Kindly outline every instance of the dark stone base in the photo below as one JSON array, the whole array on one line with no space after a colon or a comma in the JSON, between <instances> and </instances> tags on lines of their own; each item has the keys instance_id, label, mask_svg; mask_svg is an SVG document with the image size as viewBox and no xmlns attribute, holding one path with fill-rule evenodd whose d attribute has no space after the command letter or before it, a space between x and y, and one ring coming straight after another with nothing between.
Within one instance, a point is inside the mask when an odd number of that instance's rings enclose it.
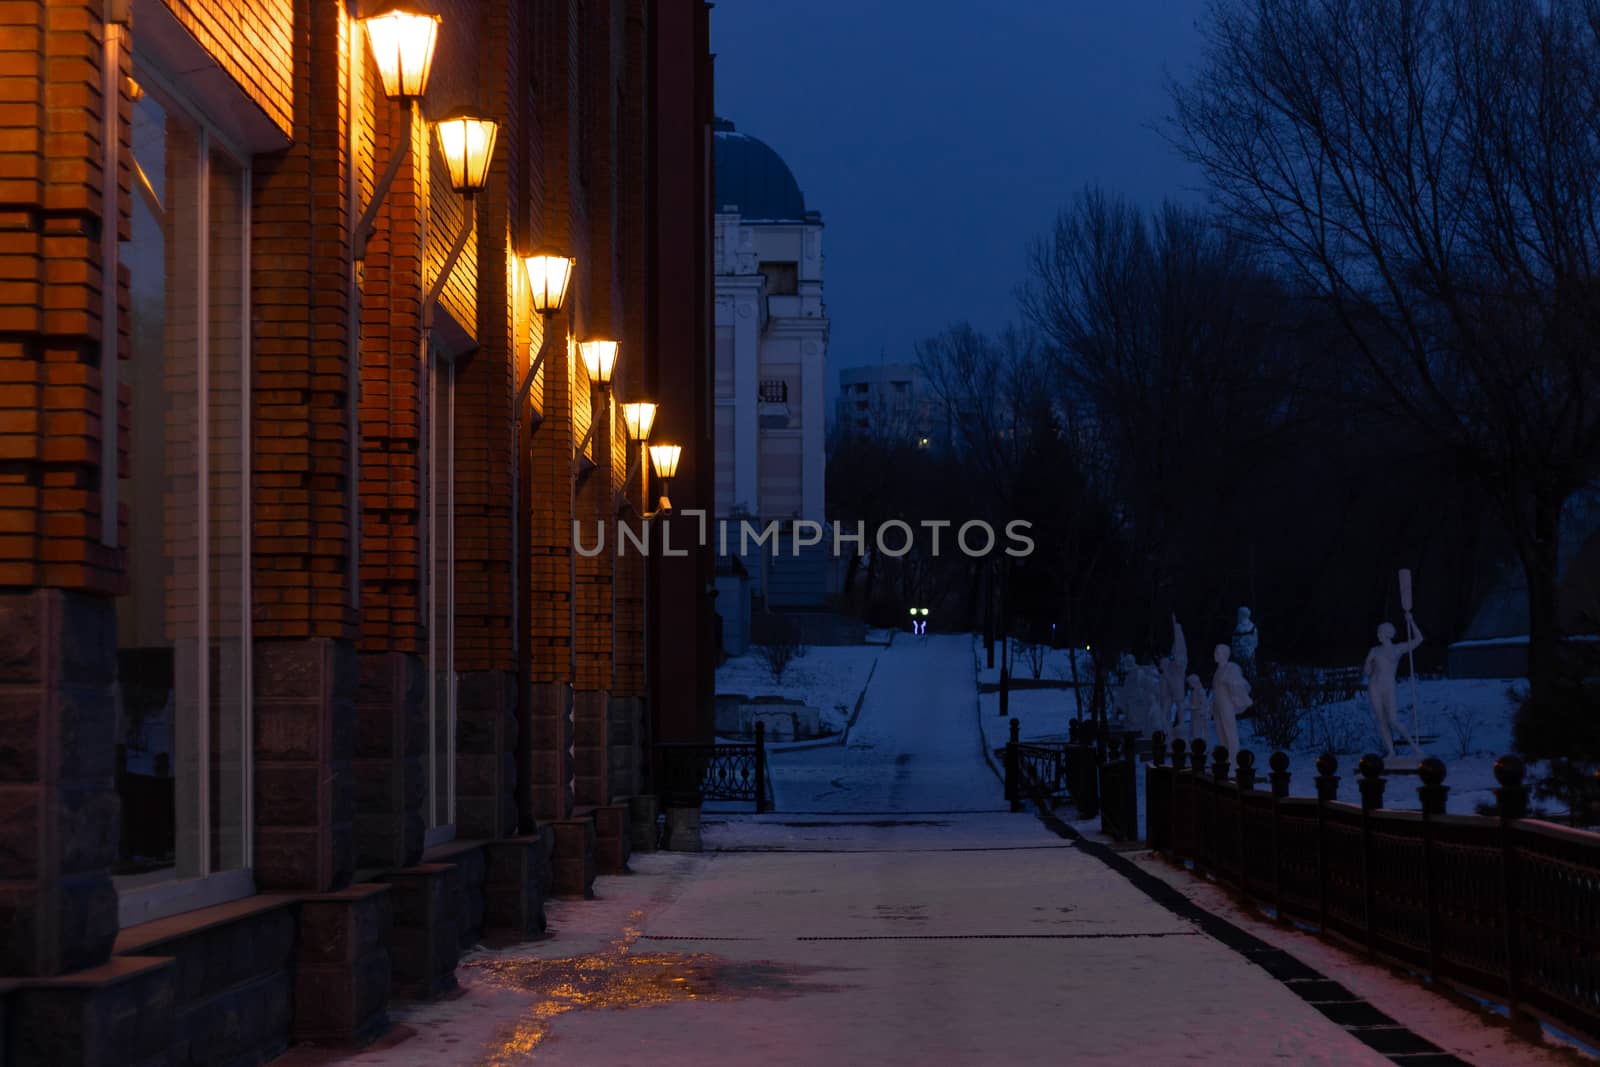
<instances>
[{"instance_id":1,"label":"dark stone base","mask_svg":"<svg viewBox=\"0 0 1600 1067\"><path fill-rule=\"evenodd\" d=\"M423 864L440 863L453 865L458 869L454 880L455 902L452 906L456 919L459 952L465 953L478 944L484 932L486 873L487 860L485 843L478 841L463 841L457 840L429 849L423 856Z\"/></svg>"},{"instance_id":2,"label":"dark stone base","mask_svg":"<svg viewBox=\"0 0 1600 1067\"><path fill-rule=\"evenodd\" d=\"M629 819L629 804L626 798L618 802L597 807L594 812L596 831L596 868L600 875L617 875L628 873L628 860L631 850L631 835Z\"/></svg>"},{"instance_id":3,"label":"dark stone base","mask_svg":"<svg viewBox=\"0 0 1600 1067\"><path fill-rule=\"evenodd\" d=\"M483 841L512 836L517 832L517 675L506 671L464 671L458 678L456 827L459 837Z\"/></svg>"},{"instance_id":4,"label":"dark stone base","mask_svg":"<svg viewBox=\"0 0 1600 1067\"><path fill-rule=\"evenodd\" d=\"M556 839L555 828L545 824L537 834L491 842L484 846L486 865L484 889L484 927L487 932L515 941L541 936L546 930L544 900L553 893L553 856Z\"/></svg>"},{"instance_id":5,"label":"dark stone base","mask_svg":"<svg viewBox=\"0 0 1600 1067\"><path fill-rule=\"evenodd\" d=\"M648 746L646 742L646 708L644 698L636 696L621 696L613 694L609 699L609 780L614 798L636 795L644 789L644 766Z\"/></svg>"},{"instance_id":6,"label":"dark stone base","mask_svg":"<svg viewBox=\"0 0 1600 1067\"><path fill-rule=\"evenodd\" d=\"M342 1046L366 1044L388 1027L386 1007L392 981L388 944L391 924L390 886L362 883L340 891L305 898L300 905L300 924L297 932L293 1035L298 1042Z\"/></svg>"},{"instance_id":7,"label":"dark stone base","mask_svg":"<svg viewBox=\"0 0 1600 1067\"><path fill-rule=\"evenodd\" d=\"M356 789L354 835L358 868L404 867L417 863L422 853L425 830L423 811L426 800L427 699L425 662L418 656L396 652L359 654L359 685L356 698L356 748L352 764Z\"/></svg>"},{"instance_id":8,"label":"dark stone base","mask_svg":"<svg viewBox=\"0 0 1600 1067\"><path fill-rule=\"evenodd\" d=\"M170 1049L174 1063L262 1063L283 1051L290 1044L296 926L292 897L257 896L123 929L115 947L119 956L172 959L175 978Z\"/></svg>"},{"instance_id":9,"label":"dark stone base","mask_svg":"<svg viewBox=\"0 0 1600 1067\"><path fill-rule=\"evenodd\" d=\"M703 850L701 835L701 809L697 807L669 807L666 811L666 822L663 848L670 851L699 852Z\"/></svg>"},{"instance_id":10,"label":"dark stone base","mask_svg":"<svg viewBox=\"0 0 1600 1067\"><path fill-rule=\"evenodd\" d=\"M102 965L59 978L24 980L11 992L6 1009L5 1063L20 1067L144 1067L173 1062L175 966L172 960L119 956Z\"/></svg>"},{"instance_id":11,"label":"dark stone base","mask_svg":"<svg viewBox=\"0 0 1600 1067\"><path fill-rule=\"evenodd\" d=\"M64 975L106 962L117 931L117 896L107 872L118 855L119 800L115 787L117 642L113 600L49 588L24 592L0 592L0 780L6 784L5 805L0 814L0 855L4 878L0 893L0 974L26 976Z\"/></svg>"},{"instance_id":12,"label":"dark stone base","mask_svg":"<svg viewBox=\"0 0 1600 1067\"><path fill-rule=\"evenodd\" d=\"M554 867L554 895L560 897L591 899L596 871L595 840L595 822L591 814L581 813L574 818L557 820L552 823L555 832Z\"/></svg>"},{"instance_id":13,"label":"dark stone base","mask_svg":"<svg viewBox=\"0 0 1600 1067\"><path fill-rule=\"evenodd\" d=\"M659 847L659 829L658 825L659 805L658 798L653 795L637 795L629 798L629 826L632 852L653 852Z\"/></svg>"},{"instance_id":14,"label":"dark stone base","mask_svg":"<svg viewBox=\"0 0 1600 1067\"><path fill-rule=\"evenodd\" d=\"M398 995L414 999L432 999L457 988L455 969L459 954L458 914L462 905L458 867L453 864L431 863L386 873L382 879L391 886L391 924L389 946L393 991Z\"/></svg>"}]
</instances>

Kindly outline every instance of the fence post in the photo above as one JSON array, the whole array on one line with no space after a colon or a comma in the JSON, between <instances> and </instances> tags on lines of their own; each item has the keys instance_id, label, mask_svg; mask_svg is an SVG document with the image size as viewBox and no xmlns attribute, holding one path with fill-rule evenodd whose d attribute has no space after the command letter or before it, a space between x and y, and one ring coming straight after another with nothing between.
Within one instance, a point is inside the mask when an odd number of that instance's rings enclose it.
<instances>
[{"instance_id":1,"label":"fence post","mask_svg":"<svg viewBox=\"0 0 1600 1067\"><path fill-rule=\"evenodd\" d=\"M1369 752L1358 762L1358 772L1361 776L1358 786L1361 798L1361 864L1363 887L1363 923L1365 944L1369 955L1375 954L1375 922L1374 918L1375 888L1373 883L1372 830L1372 812L1381 807L1386 783L1382 776L1384 767L1382 758Z\"/></svg>"},{"instance_id":2,"label":"fence post","mask_svg":"<svg viewBox=\"0 0 1600 1067\"><path fill-rule=\"evenodd\" d=\"M1152 732L1151 741L1151 764L1145 768L1146 786L1146 841L1152 849L1166 849L1169 845L1171 835L1169 818L1170 814L1171 770L1166 765L1167 748L1165 731Z\"/></svg>"},{"instance_id":3,"label":"fence post","mask_svg":"<svg viewBox=\"0 0 1600 1067\"><path fill-rule=\"evenodd\" d=\"M1190 857L1198 870L1201 866L1204 848L1201 815L1201 804L1209 801L1205 789L1206 762L1205 758L1207 745L1201 738L1195 738L1190 743L1190 802L1187 816L1190 827Z\"/></svg>"},{"instance_id":4,"label":"fence post","mask_svg":"<svg viewBox=\"0 0 1600 1067\"><path fill-rule=\"evenodd\" d=\"M1238 868L1238 884L1241 894L1247 898L1250 892L1249 873L1245 846L1246 830L1246 794L1253 791L1256 777L1253 752L1242 750L1237 753L1235 761L1236 825L1235 855Z\"/></svg>"},{"instance_id":5,"label":"fence post","mask_svg":"<svg viewBox=\"0 0 1600 1067\"><path fill-rule=\"evenodd\" d=\"M758 718L755 724L755 774L756 812L760 814L766 812L766 789L765 722Z\"/></svg>"},{"instance_id":6,"label":"fence post","mask_svg":"<svg viewBox=\"0 0 1600 1067\"><path fill-rule=\"evenodd\" d=\"M1318 887L1318 928L1325 936L1327 932L1328 892L1325 817L1326 805L1336 800L1340 778L1336 773L1338 766L1336 757L1330 753L1325 753L1316 760L1316 767L1319 773L1315 781L1317 793L1317 851Z\"/></svg>"},{"instance_id":7,"label":"fence post","mask_svg":"<svg viewBox=\"0 0 1600 1067\"><path fill-rule=\"evenodd\" d=\"M1424 894L1426 942L1430 980L1437 980L1439 969L1439 945L1437 903L1434 874L1434 837L1433 818L1444 814L1449 787L1442 784L1447 773L1445 764L1434 756L1423 760L1419 768L1419 774L1423 783L1417 790L1422 813L1422 827L1424 854Z\"/></svg>"},{"instance_id":8,"label":"fence post","mask_svg":"<svg viewBox=\"0 0 1600 1067\"><path fill-rule=\"evenodd\" d=\"M1286 922L1283 910L1280 810L1281 801L1288 797L1290 781L1290 757L1283 751L1274 751L1269 758L1269 780L1273 799L1272 808L1272 832L1271 837L1273 884L1273 904L1279 923Z\"/></svg>"},{"instance_id":9,"label":"fence post","mask_svg":"<svg viewBox=\"0 0 1600 1067\"><path fill-rule=\"evenodd\" d=\"M1505 755L1494 764L1494 774L1499 786L1496 791L1502 851L1503 897L1503 920L1506 950L1506 994L1509 1020L1515 1026L1526 1022L1526 1014L1519 1008L1520 994L1520 925L1518 921L1518 886L1514 837L1515 823L1527 814L1528 789L1524 784L1525 767L1521 759L1513 755Z\"/></svg>"},{"instance_id":10,"label":"fence post","mask_svg":"<svg viewBox=\"0 0 1600 1067\"><path fill-rule=\"evenodd\" d=\"M1005 759L1005 789L1011 812L1018 813L1025 809L1021 796L1020 769L1019 762L1019 719L1011 718L1009 724L1009 737L1006 748Z\"/></svg>"},{"instance_id":11,"label":"fence post","mask_svg":"<svg viewBox=\"0 0 1600 1067\"><path fill-rule=\"evenodd\" d=\"M1138 820L1137 799L1138 788L1137 777L1139 766L1138 744L1136 735L1128 734L1124 750L1123 784L1121 800L1123 810L1122 826L1127 839L1136 842L1141 840Z\"/></svg>"}]
</instances>

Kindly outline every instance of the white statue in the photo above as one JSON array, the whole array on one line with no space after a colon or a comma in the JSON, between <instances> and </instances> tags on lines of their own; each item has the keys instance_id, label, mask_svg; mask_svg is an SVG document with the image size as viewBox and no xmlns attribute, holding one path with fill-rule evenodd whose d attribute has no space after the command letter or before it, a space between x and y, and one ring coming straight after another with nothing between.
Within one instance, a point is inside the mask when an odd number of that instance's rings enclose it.
<instances>
[{"instance_id":1,"label":"white statue","mask_svg":"<svg viewBox=\"0 0 1600 1067\"><path fill-rule=\"evenodd\" d=\"M1251 609L1242 605L1238 610L1236 618L1236 626L1231 638L1230 648L1233 661L1248 675L1254 675L1259 635L1257 628L1251 617Z\"/></svg>"},{"instance_id":2,"label":"white statue","mask_svg":"<svg viewBox=\"0 0 1600 1067\"><path fill-rule=\"evenodd\" d=\"M1237 715L1252 705L1251 688L1239 665L1230 661L1231 650L1228 645L1218 644L1213 655L1217 666L1212 683L1212 712L1219 744L1227 750L1230 760L1238 754Z\"/></svg>"},{"instance_id":3,"label":"white statue","mask_svg":"<svg viewBox=\"0 0 1600 1067\"><path fill-rule=\"evenodd\" d=\"M1131 655L1124 655L1120 663L1125 678L1118 691L1117 706L1125 717L1125 729L1145 734L1164 728L1164 721L1160 709L1161 678L1154 665L1137 664Z\"/></svg>"},{"instance_id":4,"label":"white statue","mask_svg":"<svg viewBox=\"0 0 1600 1067\"><path fill-rule=\"evenodd\" d=\"M1179 721L1177 725L1181 725L1185 709L1188 714L1187 739L1192 742L1197 736L1210 733L1212 726L1209 695L1203 687L1201 679L1197 674L1187 675L1187 694L1184 703L1179 710Z\"/></svg>"},{"instance_id":5,"label":"white statue","mask_svg":"<svg viewBox=\"0 0 1600 1067\"><path fill-rule=\"evenodd\" d=\"M1174 730L1181 725L1183 717L1185 676L1187 669L1187 650L1183 631L1174 614L1172 618L1173 632L1173 644L1171 653L1160 660L1159 670L1161 681L1161 716L1163 723L1172 722Z\"/></svg>"},{"instance_id":6,"label":"white statue","mask_svg":"<svg viewBox=\"0 0 1600 1067\"><path fill-rule=\"evenodd\" d=\"M1403 726L1397 714L1396 674L1399 658L1422 644L1423 637L1410 612L1405 614L1408 630L1408 639L1404 644L1394 645L1395 627L1386 621L1377 628L1378 645L1369 651L1361 671L1368 679L1368 697L1389 759L1396 756L1392 735L1397 732L1403 736L1415 754L1421 751L1415 739Z\"/></svg>"}]
</instances>

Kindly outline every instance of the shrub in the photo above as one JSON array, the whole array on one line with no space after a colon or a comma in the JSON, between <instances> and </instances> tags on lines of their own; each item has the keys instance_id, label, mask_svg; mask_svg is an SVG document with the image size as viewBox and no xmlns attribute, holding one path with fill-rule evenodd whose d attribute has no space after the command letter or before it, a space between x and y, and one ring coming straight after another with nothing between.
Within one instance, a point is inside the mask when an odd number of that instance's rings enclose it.
<instances>
[{"instance_id":1,"label":"shrub","mask_svg":"<svg viewBox=\"0 0 1600 1067\"><path fill-rule=\"evenodd\" d=\"M775 620L766 642L757 646L762 661L766 666L775 684L781 684L784 674L792 662L804 655L804 647L797 627L789 620Z\"/></svg>"},{"instance_id":2,"label":"shrub","mask_svg":"<svg viewBox=\"0 0 1600 1067\"><path fill-rule=\"evenodd\" d=\"M1469 707L1450 708L1445 714L1445 718L1450 728L1450 737L1454 744L1455 758L1463 759L1474 754L1477 750L1475 742L1476 731L1481 723L1480 717L1476 709Z\"/></svg>"},{"instance_id":3,"label":"shrub","mask_svg":"<svg viewBox=\"0 0 1600 1067\"><path fill-rule=\"evenodd\" d=\"M1034 680L1042 679L1048 648L1045 644L1037 642L1030 642L1022 645L1022 651L1025 657Z\"/></svg>"}]
</instances>

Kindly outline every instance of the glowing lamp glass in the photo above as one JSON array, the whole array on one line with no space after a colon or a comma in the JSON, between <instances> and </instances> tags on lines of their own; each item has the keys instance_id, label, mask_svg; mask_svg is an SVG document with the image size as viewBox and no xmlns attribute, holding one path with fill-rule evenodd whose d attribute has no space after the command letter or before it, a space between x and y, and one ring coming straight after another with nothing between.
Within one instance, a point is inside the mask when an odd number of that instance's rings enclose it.
<instances>
[{"instance_id":1,"label":"glowing lamp glass","mask_svg":"<svg viewBox=\"0 0 1600 1067\"><path fill-rule=\"evenodd\" d=\"M617 341L594 339L579 343L580 354L591 383L602 386L609 384L617 357L618 345Z\"/></svg>"},{"instance_id":2,"label":"glowing lamp glass","mask_svg":"<svg viewBox=\"0 0 1600 1067\"><path fill-rule=\"evenodd\" d=\"M498 127L497 122L466 115L455 115L438 122L435 127L440 149L446 164L452 189L461 194L475 193L482 190L487 183Z\"/></svg>"},{"instance_id":3,"label":"glowing lamp glass","mask_svg":"<svg viewBox=\"0 0 1600 1067\"><path fill-rule=\"evenodd\" d=\"M657 404L650 402L634 402L622 404L623 419L628 439L635 442L647 440L650 434L657 411Z\"/></svg>"},{"instance_id":4,"label":"glowing lamp glass","mask_svg":"<svg viewBox=\"0 0 1600 1067\"><path fill-rule=\"evenodd\" d=\"M675 477L681 457L681 446L668 444L648 446L652 465L658 477L668 479Z\"/></svg>"},{"instance_id":5,"label":"glowing lamp glass","mask_svg":"<svg viewBox=\"0 0 1600 1067\"><path fill-rule=\"evenodd\" d=\"M556 313L563 307L576 261L569 257L540 254L523 258L530 287L534 312L543 314Z\"/></svg>"},{"instance_id":6,"label":"glowing lamp glass","mask_svg":"<svg viewBox=\"0 0 1600 1067\"><path fill-rule=\"evenodd\" d=\"M437 15L419 14L395 9L362 20L386 96L392 99L421 97L425 91L434 56L440 19Z\"/></svg>"}]
</instances>

